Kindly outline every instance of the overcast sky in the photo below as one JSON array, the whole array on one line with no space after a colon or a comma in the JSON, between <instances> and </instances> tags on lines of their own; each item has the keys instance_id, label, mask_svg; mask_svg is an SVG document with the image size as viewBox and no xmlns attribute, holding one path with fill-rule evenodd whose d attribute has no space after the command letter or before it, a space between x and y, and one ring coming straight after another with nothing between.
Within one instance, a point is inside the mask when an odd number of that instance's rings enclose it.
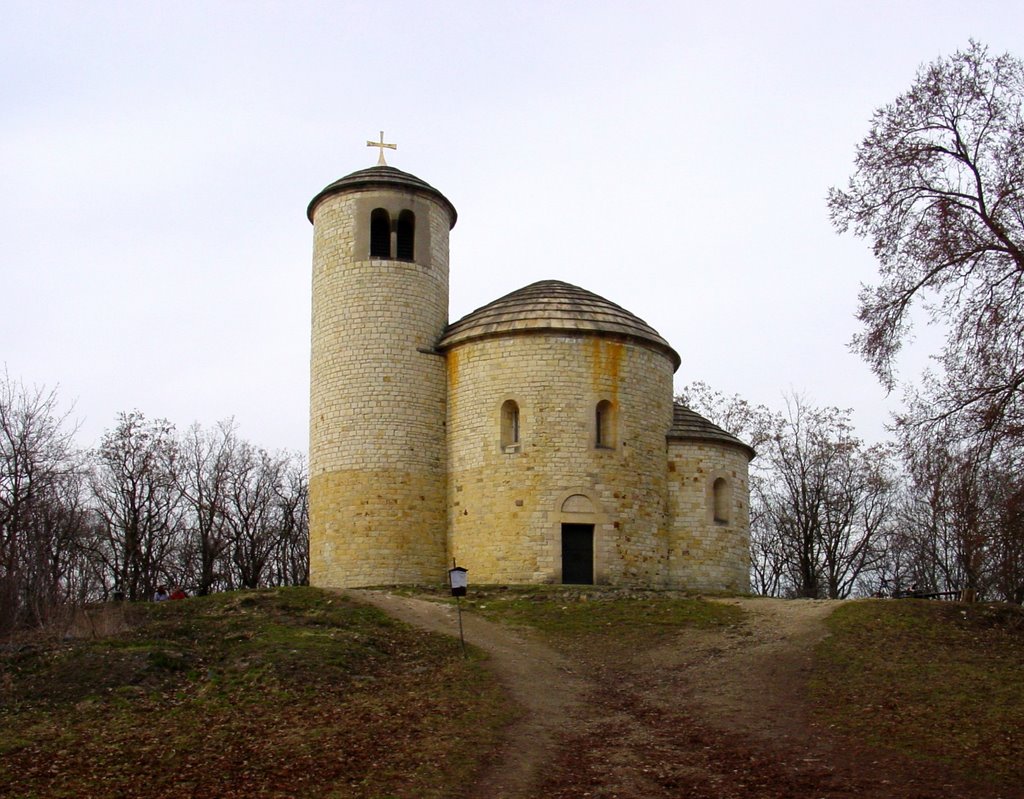
<instances>
[{"instance_id":1,"label":"overcast sky","mask_svg":"<svg viewBox=\"0 0 1024 799\"><path fill-rule=\"evenodd\" d=\"M381 131L398 146L388 162L435 185L460 212L451 240L451 320L537 279L562 279L609 298L649 322L683 358L675 386L699 379L755 402L780 406L784 391L801 391L818 404L851 407L861 435L876 441L899 398L887 396L864 364L848 351L859 283L872 280L876 267L866 242L833 232L824 202L828 186L845 184L873 111L909 87L920 65L977 41L1024 56L1024 2L998 2L483 2L16 2L0 0L0 364L25 384L53 386L81 424L80 443L93 446L121 411L136 409L184 427L234 417L246 438L267 448L307 449L311 226L304 215L307 203L326 183L376 162L366 143ZM919 345L904 368L921 368L925 346Z\"/></svg>"}]
</instances>

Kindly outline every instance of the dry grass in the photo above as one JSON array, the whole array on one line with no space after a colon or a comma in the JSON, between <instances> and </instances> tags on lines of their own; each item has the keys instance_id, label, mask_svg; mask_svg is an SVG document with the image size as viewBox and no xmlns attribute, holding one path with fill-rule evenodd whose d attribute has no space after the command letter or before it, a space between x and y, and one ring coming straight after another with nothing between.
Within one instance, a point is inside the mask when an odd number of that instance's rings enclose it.
<instances>
[{"instance_id":1,"label":"dry grass","mask_svg":"<svg viewBox=\"0 0 1024 799\"><path fill-rule=\"evenodd\" d=\"M312 589L278 589L129 607L130 629L115 636L60 642L38 639L9 644L0 655L0 795L16 797L156 797L173 795L215 797L442 797L450 781L467 778L493 746L509 712L490 675L474 660L466 662L453 640L411 630L372 610Z\"/></svg>"},{"instance_id":2,"label":"dry grass","mask_svg":"<svg viewBox=\"0 0 1024 799\"><path fill-rule=\"evenodd\" d=\"M1011 784L1024 778L1024 611L1020 607L972 605L911 600L897 601L873 600L843 605L828 621L832 634L820 647L813 683L817 715L835 730L923 762L938 762L969 778Z\"/></svg>"},{"instance_id":3,"label":"dry grass","mask_svg":"<svg viewBox=\"0 0 1024 799\"><path fill-rule=\"evenodd\" d=\"M435 799L451 794L450 785L469 779L493 752L512 710L478 659L463 660L456 640L411 630L368 608L313 589L281 589L127 607L105 635L93 619L83 640L38 636L0 645L0 795L16 797L333 797ZM1018 785L1024 777L1024 610L915 601L868 601L844 604L828 621L832 634L816 651L810 700L819 723L857 748L878 747L917 763L952 768L973 784ZM487 618L537 628L557 646L583 652L601 674L620 652L640 651L688 628L728 631L742 620L740 609L673 593L542 586L527 588L477 587L462 607Z\"/></svg>"}]
</instances>

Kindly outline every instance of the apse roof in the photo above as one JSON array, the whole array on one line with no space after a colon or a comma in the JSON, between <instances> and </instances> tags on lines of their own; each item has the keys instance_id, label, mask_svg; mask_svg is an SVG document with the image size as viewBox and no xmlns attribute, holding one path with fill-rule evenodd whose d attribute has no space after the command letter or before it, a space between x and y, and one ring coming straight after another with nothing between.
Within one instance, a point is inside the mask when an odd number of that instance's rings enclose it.
<instances>
[{"instance_id":1,"label":"apse roof","mask_svg":"<svg viewBox=\"0 0 1024 799\"><path fill-rule=\"evenodd\" d=\"M736 446L746 451L751 459L756 455L755 450L738 438L714 424L699 414L682 404L675 403L673 407L673 423L666 438L670 440L710 441Z\"/></svg>"},{"instance_id":2,"label":"apse roof","mask_svg":"<svg viewBox=\"0 0 1024 799\"><path fill-rule=\"evenodd\" d=\"M352 189L367 188L403 189L424 192L432 195L449 209L451 221L450 226L454 227L457 217L457 212L449 200L438 190L418 177L387 165L379 165L354 172L330 184L318 193L310 202L307 209L307 217L312 223L316 206L326 197Z\"/></svg>"},{"instance_id":3,"label":"apse roof","mask_svg":"<svg viewBox=\"0 0 1024 799\"><path fill-rule=\"evenodd\" d=\"M499 335L510 335L547 331L563 331L612 335L638 341L661 350L672 360L674 369L680 366L680 357L651 326L635 315L606 299L576 286L561 281L547 280L534 283L504 296L468 314L461 319L449 325L438 346L444 350L467 341Z\"/></svg>"}]
</instances>

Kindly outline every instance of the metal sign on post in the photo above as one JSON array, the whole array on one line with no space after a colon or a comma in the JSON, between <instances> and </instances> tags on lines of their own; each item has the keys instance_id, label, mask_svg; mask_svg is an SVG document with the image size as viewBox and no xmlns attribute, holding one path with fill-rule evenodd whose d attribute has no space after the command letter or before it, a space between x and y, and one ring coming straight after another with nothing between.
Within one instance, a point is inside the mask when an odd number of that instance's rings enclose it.
<instances>
[{"instance_id":1,"label":"metal sign on post","mask_svg":"<svg viewBox=\"0 0 1024 799\"><path fill-rule=\"evenodd\" d=\"M468 570L462 567L454 566L449 572L449 579L451 587L452 595L458 597L466 595L467 591L468 581L467 574Z\"/></svg>"},{"instance_id":2,"label":"metal sign on post","mask_svg":"<svg viewBox=\"0 0 1024 799\"><path fill-rule=\"evenodd\" d=\"M461 646L464 658L468 656L466 650L462 618L460 598L466 595L468 586L467 569L457 566L453 557L453 568L448 571L449 581L452 594L456 599L458 614L460 637Z\"/></svg>"}]
</instances>

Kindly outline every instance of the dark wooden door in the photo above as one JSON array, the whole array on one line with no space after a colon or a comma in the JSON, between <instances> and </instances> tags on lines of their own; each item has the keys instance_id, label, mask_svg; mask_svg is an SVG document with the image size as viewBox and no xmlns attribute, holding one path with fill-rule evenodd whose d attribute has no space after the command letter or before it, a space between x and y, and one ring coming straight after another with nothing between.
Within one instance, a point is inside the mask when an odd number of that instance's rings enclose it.
<instances>
[{"instance_id":1,"label":"dark wooden door","mask_svg":"<svg viewBox=\"0 0 1024 799\"><path fill-rule=\"evenodd\" d=\"M567 584L593 584L593 551L594 525L574 524L563 524L561 529L562 541L562 583Z\"/></svg>"}]
</instances>

